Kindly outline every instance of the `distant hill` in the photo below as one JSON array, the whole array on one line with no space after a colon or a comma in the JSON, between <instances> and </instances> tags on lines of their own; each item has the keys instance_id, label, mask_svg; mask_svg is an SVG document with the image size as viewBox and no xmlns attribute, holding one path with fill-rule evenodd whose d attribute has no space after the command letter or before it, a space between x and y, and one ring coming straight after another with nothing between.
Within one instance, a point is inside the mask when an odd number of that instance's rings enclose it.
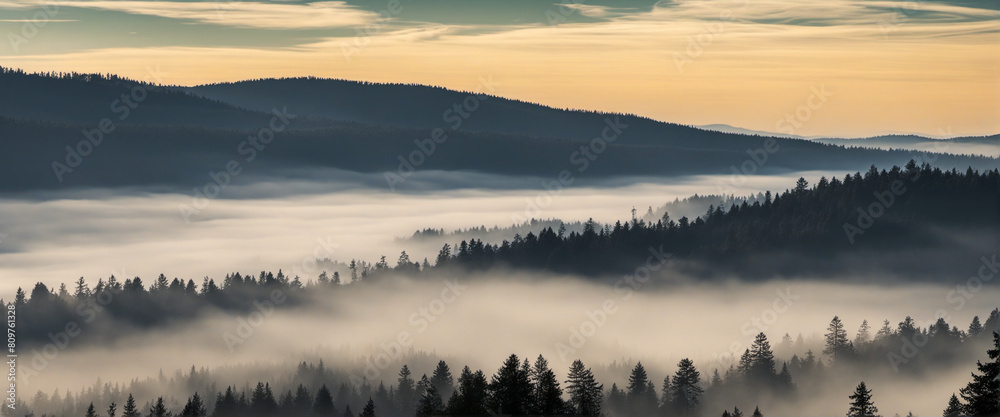
<instances>
[{"instance_id":1,"label":"distant hill","mask_svg":"<svg viewBox=\"0 0 1000 417\"><path fill-rule=\"evenodd\" d=\"M317 170L330 169L373 174L396 173L403 158L419 153L417 170L469 171L527 178L556 178L564 169L586 180L625 176L732 175L734 167L753 168L746 174L781 173L809 170L858 171L874 164L882 166L900 165L915 157L914 152L848 148L814 141L716 132L634 116L557 109L498 97L482 97L467 102L471 94L434 87L369 83L311 78L258 80L187 88L155 86L113 76L76 74L40 75L0 69L0 87L10 94L0 101L0 141L14 158L0 165L0 191L25 191L60 187L159 186L186 190L206 182L208 172L221 170L230 159L250 164L246 141L271 123L275 107L297 115L253 161L254 178L303 178L313 180L336 180ZM68 176L58 177L53 164L69 164L67 146L88 154L84 132L96 129L105 118L116 128ZM992 169L997 159L947 155L933 158L936 165L946 168ZM437 132L446 136L431 152L419 149L415 141L427 142ZM447 112L464 102L477 104L463 116ZM129 106L126 98L141 89L144 99ZM761 149L766 143L774 150L769 155ZM610 140L593 140L606 133ZM386 183L374 175L378 187Z\"/></svg>"},{"instance_id":2,"label":"distant hill","mask_svg":"<svg viewBox=\"0 0 1000 417\"><path fill-rule=\"evenodd\" d=\"M892 149L901 149L940 153L963 154L982 155L995 157L1000 156L1000 135L965 137L958 137L946 139L936 139L913 135L889 135L867 138L852 139L832 138L814 139L815 142L851 147L864 147L887 150Z\"/></svg>"},{"instance_id":3,"label":"distant hill","mask_svg":"<svg viewBox=\"0 0 1000 417\"><path fill-rule=\"evenodd\" d=\"M246 110L230 104L204 98L182 91L110 75L88 74L30 74L0 67L0 91L4 92L5 99L0 100L0 115L8 117L53 122L72 122L96 125L103 119L108 118L117 125L170 125L246 129L267 123L274 105L260 111ZM300 120L299 127L312 127L329 126L335 124L328 121Z\"/></svg>"},{"instance_id":4,"label":"distant hill","mask_svg":"<svg viewBox=\"0 0 1000 417\"><path fill-rule=\"evenodd\" d=\"M799 139L806 139L807 137L796 135L763 131L749 129L733 126L726 124L711 124L707 125L701 125L695 127L706 130L727 133L762 136L767 137L775 137Z\"/></svg>"}]
</instances>

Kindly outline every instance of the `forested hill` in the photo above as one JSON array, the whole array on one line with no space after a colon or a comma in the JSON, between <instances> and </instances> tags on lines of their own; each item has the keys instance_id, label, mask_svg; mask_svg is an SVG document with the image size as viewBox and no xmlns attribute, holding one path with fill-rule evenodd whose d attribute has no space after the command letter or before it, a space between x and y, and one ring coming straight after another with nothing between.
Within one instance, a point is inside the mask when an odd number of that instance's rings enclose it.
<instances>
[{"instance_id":1,"label":"forested hill","mask_svg":"<svg viewBox=\"0 0 1000 417\"><path fill-rule=\"evenodd\" d=\"M101 120L106 118L118 125L159 125L249 129L268 122L273 105L262 111L249 111L223 102L207 99L174 89L165 88L157 83L157 77L154 73L145 81L134 80L110 74L91 74L69 73L35 74L0 67L0 91L4 92L5 99L0 100L0 116L39 121L85 123L96 127ZM331 126L333 122L316 120L299 120L297 127Z\"/></svg>"},{"instance_id":2,"label":"forested hill","mask_svg":"<svg viewBox=\"0 0 1000 417\"><path fill-rule=\"evenodd\" d=\"M763 202L712 208L697 219L664 217L652 223L639 219L597 229L589 222L582 233L561 235L549 228L495 245L476 240L464 241L457 248L443 247L438 263L449 263L475 268L487 268L501 265L594 275L615 272L627 273L649 263L650 255L657 264L664 260L690 266L694 272L739 274L742 278L801 275L805 276L884 273L889 276L943 280L968 278L979 267L982 257L996 253L1000 231L1000 185L998 171L943 171L925 164L920 168L912 161L905 167L879 171L873 165L868 172L821 180L812 186L800 178L793 188L773 196L768 192Z\"/></svg>"}]
</instances>

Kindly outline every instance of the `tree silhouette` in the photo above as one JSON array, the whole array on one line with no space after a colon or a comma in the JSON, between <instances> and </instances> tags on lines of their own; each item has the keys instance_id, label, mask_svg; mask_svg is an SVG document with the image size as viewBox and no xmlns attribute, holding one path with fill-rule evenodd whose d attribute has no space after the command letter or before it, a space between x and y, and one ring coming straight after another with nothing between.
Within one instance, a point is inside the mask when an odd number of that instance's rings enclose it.
<instances>
[{"instance_id":1,"label":"tree silhouette","mask_svg":"<svg viewBox=\"0 0 1000 417\"><path fill-rule=\"evenodd\" d=\"M91 402L87 409L86 413L86 417L97 417L97 416L93 402Z\"/></svg>"},{"instance_id":2,"label":"tree silhouette","mask_svg":"<svg viewBox=\"0 0 1000 417\"><path fill-rule=\"evenodd\" d=\"M362 412L359 417L375 417L375 405L373 400L370 397Z\"/></svg>"},{"instance_id":3,"label":"tree silhouette","mask_svg":"<svg viewBox=\"0 0 1000 417\"><path fill-rule=\"evenodd\" d=\"M523 370L517 356L512 354L493 377L489 385L490 395L490 408L500 414L517 415L525 415L530 412L534 402L533 398L533 390L528 373Z\"/></svg>"},{"instance_id":4,"label":"tree silhouette","mask_svg":"<svg viewBox=\"0 0 1000 417\"><path fill-rule=\"evenodd\" d=\"M334 417L338 414L334 404L333 398L330 391L324 383L317 392L313 405L314 412L317 416L324 417Z\"/></svg>"},{"instance_id":5,"label":"tree silhouette","mask_svg":"<svg viewBox=\"0 0 1000 417\"><path fill-rule=\"evenodd\" d=\"M432 384L443 399L447 399L451 397L454 391L454 380L449 368L445 361L440 360L437 365L430 379L431 384Z\"/></svg>"},{"instance_id":6,"label":"tree silhouette","mask_svg":"<svg viewBox=\"0 0 1000 417\"><path fill-rule=\"evenodd\" d=\"M184 417L203 417L207 414L203 401L200 396L196 391L188 400L183 409L181 415Z\"/></svg>"},{"instance_id":7,"label":"tree silhouette","mask_svg":"<svg viewBox=\"0 0 1000 417\"><path fill-rule=\"evenodd\" d=\"M447 408L449 414L454 415L463 416L482 415L487 414L486 403L488 399L488 384L485 376L482 371L477 371L473 373L468 366L464 366L458 380L459 387L455 394L450 398Z\"/></svg>"},{"instance_id":8,"label":"tree silhouette","mask_svg":"<svg viewBox=\"0 0 1000 417\"><path fill-rule=\"evenodd\" d=\"M122 417L139 417L140 413L136 405L133 395L130 393L128 397L125 405L123 409Z\"/></svg>"},{"instance_id":9,"label":"tree silhouette","mask_svg":"<svg viewBox=\"0 0 1000 417\"><path fill-rule=\"evenodd\" d=\"M627 404L631 414L640 415L646 415L651 413L656 408L657 402L655 389L650 389L650 381L646 371L641 362L638 362L631 372L626 389Z\"/></svg>"},{"instance_id":10,"label":"tree silhouette","mask_svg":"<svg viewBox=\"0 0 1000 417\"><path fill-rule=\"evenodd\" d=\"M878 410L872 400L872 391L868 389L862 380L857 387L855 393L849 396L852 401L846 417L878 417Z\"/></svg>"},{"instance_id":11,"label":"tree silhouette","mask_svg":"<svg viewBox=\"0 0 1000 417\"><path fill-rule=\"evenodd\" d=\"M685 416L695 415L703 392L700 386L700 374L690 359L684 358L678 364L678 368L672 381L673 393L673 405L677 412Z\"/></svg>"},{"instance_id":12,"label":"tree silhouette","mask_svg":"<svg viewBox=\"0 0 1000 417\"><path fill-rule=\"evenodd\" d=\"M959 417L963 415L964 408L957 396L954 393L949 400L948 404L946 408L943 412L943 417Z\"/></svg>"},{"instance_id":13,"label":"tree silhouette","mask_svg":"<svg viewBox=\"0 0 1000 417\"><path fill-rule=\"evenodd\" d=\"M987 351L988 357L993 360L988 362L977 361L977 366L981 374L972 374L973 380L964 388L959 391L965 403L964 412L974 416L993 416L1000 415L1000 334L993 332L993 348Z\"/></svg>"},{"instance_id":14,"label":"tree silhouette","mask_svg":"<svg viewBox=\"0 0 1000 417\"><path fill-rule=\"evenodd\" d=\"M830 355L835 362L844 355L848 348L848 344L847 333L839 317L835 316L832 320L828 328L828 333L825 334L826 341L823 353Z\"/></svg>"},{"instance_id":15,"label":"tree silhouette","mask_svg":"<svg viewBox=\"0 0 1000 417\"><path fill-rule=\"evenodd\" d=\"M423 393L417 407L416 413L417 417L428 417L441 414L445 408L444 403L434 384L429 384Z\"/></svg>"},{"instance_id":16,"label":"tree silhouette","mask_svg":"<svg viewBox=\"0 0 1000 417\"><path fill-rule=\"evenodd\" d=\"M572 414L580 416L601 416L601 405L603 398L603 385L597 383L592 372L589 368L585 368L581 360L575 360L571 365L566 383L568 393L570 398L569 403L572 409Z\"/></svg>"},{"instance_id":17,"label":"tree silhouette","mask_svg":"<svg viewBox=\"0 0 1000 417\"><path fill-rule=\"evenodd\" d=\"M163 400L163 396L158 397L154 405L150 407L149 414L150 417L170 417L171 413L167 410Z\"/></svg>"},{"instance_id":18,"label":"tree silhouette","mask_svg":"<svg viewBox=\"0 0 1000 417\"><path fill-rule=\"evenodd\" d=\"M534 408L535 413L542 415L553 415L560 414L564 411L565 405L562 397L563 393L558 380L554 372L549 368L547 360L541 355L539 355L532 369L531 376L534 387L534 398L536 402Z\"/></svg>"},{"instance_id":19,"label":"tree silhouette","mask_svg":"<svg viewBox=\"0 0 1000 417\"><path fill-rule=\"evenodd\" d=\"M115 402L111 402L106 412L108 416L109 417L114 417L116 416L116 412L117 406Z\"/></svg>"}]
</instances>

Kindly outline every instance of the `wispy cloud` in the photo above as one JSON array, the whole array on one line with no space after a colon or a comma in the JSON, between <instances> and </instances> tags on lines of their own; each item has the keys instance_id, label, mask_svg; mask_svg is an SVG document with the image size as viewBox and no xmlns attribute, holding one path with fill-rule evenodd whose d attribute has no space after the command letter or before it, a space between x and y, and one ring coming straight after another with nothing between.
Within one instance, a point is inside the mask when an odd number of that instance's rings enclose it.
<instances>
[{"instance_id":1,"label":"wispy cloud","mask_svg":"<svg viewBox=\"0 0 1000 417\"><path fill-rule=\"evenodd\" d=\"M377 17L375 13L359 9L341 1L325 1L302 4L283 4L247 1L184 1L90 0L69 0L59 2L59 7L93 9L117 11L126 13L189 20L201 23L237 27L273 29L311 29L341 27L362 25L371 21ZM0 0L0 8L30 8L39 6L38 1L10 0Z\"/></svg>"}]
</instances>

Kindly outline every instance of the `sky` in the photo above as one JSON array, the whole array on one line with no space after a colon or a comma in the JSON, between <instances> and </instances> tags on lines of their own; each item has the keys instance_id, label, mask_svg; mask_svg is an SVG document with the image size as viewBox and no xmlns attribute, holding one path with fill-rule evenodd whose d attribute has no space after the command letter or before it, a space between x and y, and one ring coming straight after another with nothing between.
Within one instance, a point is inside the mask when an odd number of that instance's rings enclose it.
<instances>
[{"instance_id":1,"label":"sky","mask_svg":"<svg viewBox=\"0 0 1000 417\"><path fill-rule=\"evenodd\" d=\"M46 71L115 73L143 80L155 73L167 84L186 85L264 77L313 76L382 82L427 84L472 91L482 78L493 77L500 95L558 107L632 113L670 122L697 125L723 123L750 129L793 134L854 137L896 132L910 132L936 136L1000 134L1000 2L984 0L901 1L867 0L698 0L694 1L608 0L363 0L332 1L0 0L0 66Z\"/></svg>"}]
</instances>

